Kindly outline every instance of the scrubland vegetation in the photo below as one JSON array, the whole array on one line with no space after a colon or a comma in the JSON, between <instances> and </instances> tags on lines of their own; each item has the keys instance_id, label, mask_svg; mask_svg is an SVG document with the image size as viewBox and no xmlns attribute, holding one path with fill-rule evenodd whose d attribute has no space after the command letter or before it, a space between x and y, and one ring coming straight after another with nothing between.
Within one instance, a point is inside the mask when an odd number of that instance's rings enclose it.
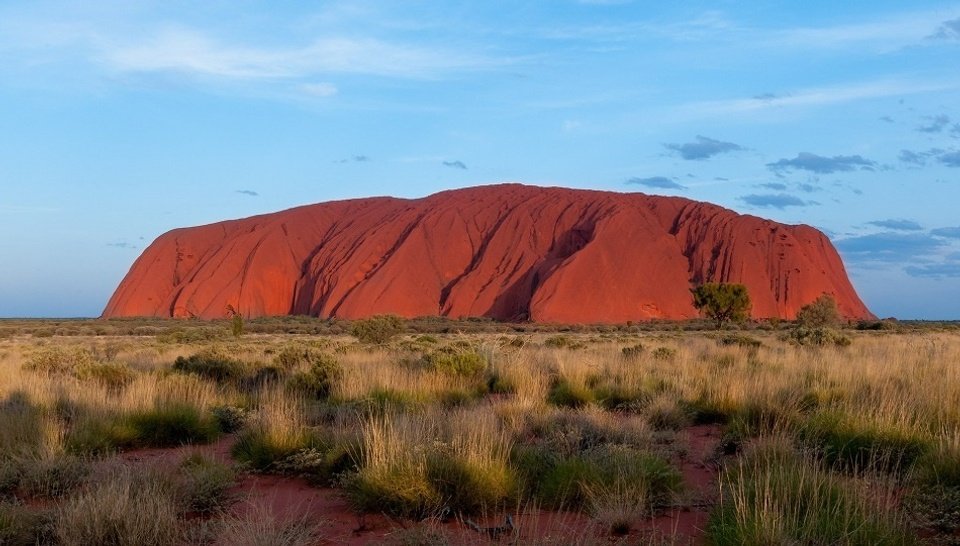
<instances>
[{"instance_id":1,"label":"scrubland vegetation","mask_svg":"<svg viewBox=\"0 0 960 546\"><path fill-rule=\"evenodd\" d=\"M452 323L382 320L351 324L291 319L247 322L236 337L229 322L0 322L0 544L316 544L324 541L324 522L281 518L262 508L238 512L237 484L252 473L294 477L347 499L355 513L386 515L405 529L386 538L400 544L457 542L446 527L419 528L415 522L472 522L545 511L589 521L576 535L558 539L517 527L484 531L510 544L637 544L682 542L676 537L642 533L646 521L693 509L709 511L701 535L710 544L954 544L960 541L960 331L880 322L838 329L837 325L774 323L716 333L703 323L564 328L501 325L482 321ZM708 461L715 477L705 490L686 479L683 468L691 456L691 429L713 429L719 439ZM196 446L176 458L138 459L121 455L186 445ZM208 450L224 443L230 456L223 461Z\"/></svg>"}]
</instances>

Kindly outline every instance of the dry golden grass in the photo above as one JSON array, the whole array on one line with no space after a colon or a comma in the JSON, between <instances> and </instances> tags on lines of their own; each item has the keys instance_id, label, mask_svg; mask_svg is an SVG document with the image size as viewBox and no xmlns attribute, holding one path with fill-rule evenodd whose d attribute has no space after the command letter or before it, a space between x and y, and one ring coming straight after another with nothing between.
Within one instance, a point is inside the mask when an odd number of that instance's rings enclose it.
<instances>
[{"instance_id":1,"label":"dry golden grass","mask_svg":"<svg viewBox=\"0 0 960 546\"><path fill-rule=\"evenodd\" d=\"M702 333L661 332L638 334L568 334L562 343L553 335L436 335L430 340L407 335L386 346L365 347L346 337L300 337L293 342L327 354L341 366L327 398L312 398L289 386L291 377L306 367L277 368L262 381L215 381L171 370L174 359L207 350L213 342L170 344L154 338L18 337L0 340L0 459L56 461L76 450L78 430L92 437L112 434L113 450L137 445L130 417L182 406L206 417L218 406L240 407L249 415L236 452L260 470L277 471L277 463L304 452L331 475L341 475L361 509L391 508L399 515L420 516L451 510L486 511L504 503L531 502L523 477L549 471L517 462L519 451L587 458L594 448L621 444L669 459L681 446L664 446L674 432L696 422L724 422L731 451L772 436L796 449L787 483L820 493L882 479L899 488L913 488L913 480L960 488L960 335L950 332L854 334L850 347L801 347L779 338L777 332L749 332L762 346L725 345ZM770 527L755 528L758 543L797 534L784 526L801 506L773 498L774 489L757 486L757 477L771 474L738 455L727 460L723 497L741 526L768 518ZM584 508L611 529L650 512L641 484L586 484ZM273 334L215 343L254 372L271 366L292 337ZM897 506L869 502L872 493L861 491L840 507L838 517L881 522L897 533L908 525ZM425 367L421 356L443 345L481 355L487 366L482 374L462 374ZM92 495L124 496L117 484L96 484L63 493L61 520L92 509ZM492 496L468 495L469 488L496 490ZM44 358L55 363L50 369L37 366ZM643 350L621 351L642 344Z\"/></svg>"}]
</instances>

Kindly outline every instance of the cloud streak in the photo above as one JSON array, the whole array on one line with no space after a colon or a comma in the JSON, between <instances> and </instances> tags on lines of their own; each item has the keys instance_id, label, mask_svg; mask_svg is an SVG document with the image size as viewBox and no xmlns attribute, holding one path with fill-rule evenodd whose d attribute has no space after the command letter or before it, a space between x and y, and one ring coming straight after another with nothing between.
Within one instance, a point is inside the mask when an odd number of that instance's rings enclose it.
<instances>
[{"instance_id":1,"label":"cloud streak","mask_svg":"<svg viewBox=\"0 0 960 546\"><path fill-rule=\"evenodd\" d=\"M826 174L851 171L857 169L871 169L877 164L873 161L866 159L859 155L826 157L807 152L800 152L795 158L791 159L784 158L772 163L768 163L767 167L773 171L778 172L788 170L804 170L820 174Z\"/></svg>"},{"instance_id":2,"label":"cloud streak","mask_svg":"<svg viewBox=\"0 0 960 546\"><path fill-rule=\"evenodd\" d=\"M924 233L905 233L889 231L844 239L836 241L836 247L844 254L845 258L860 262L905 263L933 254L942 249L946 243L941 239Z\"/></svg>"},{"instance_id":3,"label":"cloud streak","mask_svg":"<svg viewBox=\"0 0 960 546\"><path fill-rule=\"evenodd\" d=\"M690 160L701 160L709 158L719 154L743 150L743 146L730 142L726 142L700 135L697 135L695 141L681 144L669 143L663 145L668 149L677 152L683 159Z\"/></svg>"},{"instance_id":4,"label":"cloud streak","mask_svg":"<svg viewBox=\"0 0 960 546\"><path fill-rule=\"evenodd\" d=\"M738 199L749 205L762 208L771 208L784 209L790 207L800 207L817 203L810 201L805 201L795 196L783 193L776 194L752 194L743 196Z\"/></svg>"},{"instance_id":5,"label":"cloud streak","mask_svg":"<svg viewBox=\"0 0 960 546\"><path fill-rule=\"evenodd\" d=\"M888 79L832 86L801 89L792 93L780 95L705 101L690 103L681 107L680 112L691 116L714 115L736 115L770 110L820 106L858 101L868 99L901 96L956 89L960 88L960 81L941 81L919 82L912 80L894 80Z\"/></svg>"},{"instance_id":6,"label":"cloud streak","mask_svg":"<svg viewBox=\"0 0 960 546\"><path fill-rule=\"evenodd\" d=\"M923 229L921 225L914 221L903 219L888 219L884 220L879 220L867 222L870 226L871 225L891 230L904 231L920 231Z\"/></svg>"},{"instance_id":7,"label":"cloud streak","mask_svg":"<svg viewBox=\"0 0 960 546\"><path fill-rule=\"evenodd\" d=\"M451 168L463 170L467 170L468 168L464 162L457 160L452 161L442 161L442 165Z\"/></svg>"},{"instance_id":8,"label":"cloud streak","mask_svg":"<svg viewBox=\"0 0 960 546\"><path fill-rule=\"evenodd\" d=\"M625 184L634 185L640 185L652 188L685 190L687 187L680 184L669 178L661 176L655 176L646 178L634 177L625 181Z\"/></svg>"},{"instance_id":9,"label":"cloud streak","mask_svg":"<svg viewBox=\"0 0 960 546\"><path fill-rule=\"evenodd\" d=\"M161 30L143 40L103 47L98 58L112 69L123 72L173 72L234 79L266 79L299 78L328 73L359 74L399 77L427 77L450 71L472 70L502 65L505 61L483 56L421 47L371 38L322 38L298 47L271 48L225 43L197 30L181 27L170 27ZM330 92L330 87L313 87L313 91Z\"/></svg>"}]
</instances>

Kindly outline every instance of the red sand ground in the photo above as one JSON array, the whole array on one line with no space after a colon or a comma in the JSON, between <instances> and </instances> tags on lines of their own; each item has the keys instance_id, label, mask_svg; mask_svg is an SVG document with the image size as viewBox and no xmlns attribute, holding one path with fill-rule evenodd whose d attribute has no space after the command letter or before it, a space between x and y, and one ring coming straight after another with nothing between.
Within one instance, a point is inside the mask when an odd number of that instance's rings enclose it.
<instances>
[{"instance_id":1,"label":"red sand ground","mask_svg":"<svg viewBox=\"0 0 960 546\"><path fill-rule=\"evenodd\" d=\"M320 545L369 545L382 544L396 534L418 526L441 532L455 545L481 545L498 543L471 529L462 521L414 523L398 521L379 514L356 515L341 490L310 486L305 480L281 476L244 474L230 493L236 500L227 511L232 515L243 516L264 509L279 520L305 519L314 522L322 522ZM717 470L711 460L720 436L720 426L704 425L689 428L680 432L680 441L688 445L688 453L679 464L688 492L685 503L654 518L636 522L631 531L630 537L656 536L672 539L674 544L704 544L704 529L718 494ZM501 542L527 538L552 538L552 543L563 544L565 539L606 536L598 524L584 514L529 510L520 510L512 515L517 531L503 538ZM161 465L176 464L191 452L198 451L221 462L231 463L230 448L235 440L234 436L226 436L214 444L170 449L145 449L120 454L119 459L130 464ZM475 520L482 527L503 526L505 514Z\"/></svg>"},{"instance_id":2,"label":"red sand ground","mask_svg":"<svg viewBox=\"0 0 960 546\"><path fill-rule=\"evenodd\" d=\"M221 318L229 305L247 317L290 314L350 318L389 313L405 316L490 317L495 319L566 323L611 323L658 318L679 319L697 317L689 292L691 284L709 281L746 283L750 293L755 317L793 318L799 308L826 292L833 295L843 316L854 318L872 317L851 286L840 258L826 236L812 227L786 225L683 198L504 184L443 192L421 199L373 198L324 203L238 220L170 231L153 242L133 265L104 310L103 317L142 316Z\"/></svg>"}]
</instances>

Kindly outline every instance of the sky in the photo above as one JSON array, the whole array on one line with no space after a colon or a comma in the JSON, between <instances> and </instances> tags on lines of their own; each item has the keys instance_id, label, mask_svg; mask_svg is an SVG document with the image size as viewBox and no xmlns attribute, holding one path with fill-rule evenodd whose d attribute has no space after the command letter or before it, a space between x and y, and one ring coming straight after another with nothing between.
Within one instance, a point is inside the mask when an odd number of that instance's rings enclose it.
<instances>
[{"instance_id":1,"label":"sky","mask_svg":"<svg viewBox=\"0 0 960 546\"><path fill-rule=\"evenodd\" d=\"M783 222L814 225L833 240L860 295L874 314L909 319L960 319L960 3L912 1L631 2L626 0L253 2L245 0L193 2L0 2L0 317L96 317L133 262L151 241L167 230L330 200L379 195L418 197L448 189L506 181L688 197Z\"/></svg>"}]
</instances>

